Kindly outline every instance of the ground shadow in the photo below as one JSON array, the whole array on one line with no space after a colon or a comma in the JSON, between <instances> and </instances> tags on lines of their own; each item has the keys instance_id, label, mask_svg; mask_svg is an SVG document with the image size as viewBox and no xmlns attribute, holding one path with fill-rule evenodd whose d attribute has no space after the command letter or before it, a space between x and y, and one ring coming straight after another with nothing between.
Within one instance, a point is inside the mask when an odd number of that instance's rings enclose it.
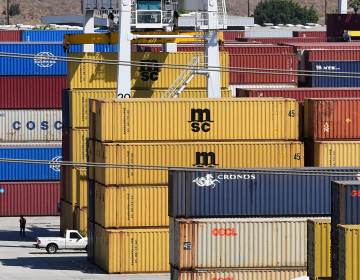
<instances>
[{"instance_id":1,"label":"ground shadow","mask_svg":"<svg viewBox=\"0 0 360 280\"><path fill-rule=\"evenodd\" d=\"M58 227L43 227L33 226L33 225L26 228L26 236L23 238L21 238L18 230L16 231L0 230L0 241L34 241L38 237L58 237L60 236L59 229Z\"/></svg>"},{"instance_id":2,"label":"ground shadow","mask_svg":"<svg viewBox=\"0 0 360 280\"><path fill-rule=\"evenodd\" d=\"M30 269L47 270L73 270L80 271L84 273L99 274L105 274L102 270L87 261L87 256L69 256L47 255L49 256L29 257L21 257L13 259L0 259L0 263L4 266L25 267Z\"/></svg>"}]
</instances>

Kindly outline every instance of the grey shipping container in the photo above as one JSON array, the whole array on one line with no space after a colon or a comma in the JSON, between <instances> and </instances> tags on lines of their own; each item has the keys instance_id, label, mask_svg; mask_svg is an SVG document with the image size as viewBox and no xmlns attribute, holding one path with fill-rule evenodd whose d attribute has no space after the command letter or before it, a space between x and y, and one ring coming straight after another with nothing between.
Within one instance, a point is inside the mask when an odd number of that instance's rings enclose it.
<instances>
[{"instance_id":1,"label":"grey shipping container","mask_svg":"<svg viewBox=\"0 0 360 280\"><path fill-rule=\"evenodd\" d=\"M331 216L331 180L357 180L360 169L328 168L301 168L299 169L289 169L269 170L263 169L219 170L173 169L169 171L169 216L177 218L198 217L241 217L252 216L256 217L297 216Z\"/></svg>"},{"instance_id":2,"label":"grey shipping container","mask_svg":"<svg viewBox=\"0 0 360 280\"><path fill-rule=\"evenodd\" d=\"M360 181L346 181L332 182L332 210L331 233L331 238L332 242L331 244L332 274L334 279L338 279L339 275L338 274L339 268L337 267L339 264L338 260L339 246L339 235L337 226L340 224L343 225L360 224Z\"/></svg>"}]
</instances>

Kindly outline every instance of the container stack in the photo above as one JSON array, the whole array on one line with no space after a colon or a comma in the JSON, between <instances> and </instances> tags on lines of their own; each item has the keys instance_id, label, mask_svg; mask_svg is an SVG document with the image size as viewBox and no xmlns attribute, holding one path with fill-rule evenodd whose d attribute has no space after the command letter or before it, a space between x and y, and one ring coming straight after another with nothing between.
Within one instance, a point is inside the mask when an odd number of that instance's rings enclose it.
<instances>
[{"instance_id":1,"label":"container stack","mask_svg":"<svg viewBox=\"0 0 360 280\"><path fill-rule=\"evenodd\" d=\"M360 169L323 169L305 168L287 170L253 170L249 169L237 170L170 170L169 175L170 254L170 263L172 267L172 279L191 279L202 273L206 279L210 276L219 277L231 277L238 274L251 273L248 279L263 279L264 270L269 273L277 273L275 279L282 279L282 273L301 272L297 276L306 275L307 262L315 259L307 256L315 250L315 254L325 252L323 261L330 258L329 240L330 236L330 219L314 217L331 217L331 197L330 182L342 177L341 172L354 173L349 179L355 179ZM323 239L322 248L309 248L307 244L308 237L318 244L319 239ZM328 235L319 236L318 224L326 224ZM307 228L307 218L313 218L315 229ZM312 174L324 174L315 176Z\"/></svg>"},{"instance_id":2,"label":"container stack","mask_svg":"<svg viewBox=\"0 0 360 280\"><path fill-rule=\"evenodd\" d=\"M331 253L332 275L332 279L354 280L359 278L359 267L360 245L360 205L359 201L360 193L360 180L354 181L340 181L332 183L332 209L331 232Z\"/></svg>"},{"instance_id":3,"label":"container stack","mask_svg":"<svg viewBox=\"0 0 360 280\"><path fill-rule=\"evenodd\" d=\"M325 167L355 167L360 165L360 160L359 156L360 150L360 99L356 98L345 98L337 99L332 98L328 99L309 99L305 101L305 112L304 116L305 128L305 136L307 139L307 164L310 166Z\"/></svg>"},{"instance_id":4,"label":"container stack","mask_svg":"<svg viewBox=\"0 0 360 280\"><path fill-rule=\"evenodd\" d=\"M283 99L223 99L219 100L199 99L131 99L126 101L106 100L91 101L90 132L89 161L98 163L107 164L159 166L164 168L147 169L141 168L91 168L89 172L90 180L95 180L94 187L90 182L89 203L89 219L94 214L94 223L89 223L89 255L94 257L95 263L110 273L150 272L169 271L168 260L168 248L167 187L168 181L167 166L202 167L220 167L227 168L244 167L255 168L275 166L279 167L303 167L303 145L298 140L298 108L295 100ZM160 263L148 263L149 259L157 259ZM121 250L117 244L122 244L129 250ZM136 249L136 256L132 253Z\"/></svg>"},{"instance_id":5,"label":"container stack","mask_svg":"<svg viewBox=\"0 0 360 280\"><path fill-rule=\"evenodd\" d=\"M13 32L16 36L16 40L0 43L0 52L16 53L22 55L26 54L47 56L48 58L37 58L31 59L0 57L0 157L15 159L28 159L50 161L56 161L61 160L61 131L62 127L61 104L61 92L66 86L66 76L67 72L65 62L56 61L50 58L55 55L64 55L61 43L24 43L17 41L21 37L21 32ZM18 163L0 163L1 176L0 201L0 216L39 215L58 215L58 204L60 196L59 171L59 165L45 165ZM9 38L9 33L5 36L3 30L0 38Z\"/></svg>"}]
</instances>

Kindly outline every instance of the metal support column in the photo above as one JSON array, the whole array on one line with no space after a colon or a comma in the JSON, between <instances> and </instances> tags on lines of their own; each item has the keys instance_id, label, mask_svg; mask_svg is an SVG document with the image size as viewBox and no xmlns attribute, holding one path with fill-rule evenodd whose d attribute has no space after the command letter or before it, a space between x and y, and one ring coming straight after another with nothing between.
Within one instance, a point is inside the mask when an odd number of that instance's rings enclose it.
<instances>
[{"instance_id":1,"label":"metal support column","mask_svg":"<svg viewBox=\"0 0 360 280\"><path fill-rule=\"evenodd\" d=\"M131 32L131 0L120 0L119 23L119 28L118 55L118 59L121 64L118 65L117 82L117 94L118 98L130 97L131 91L131 68L130 64L131 60L131 41L132 37ZM125 66L122 62L128 62Z\"/></svg>"},{"instance_id":2,"label":"metal support column","mask_svg":"<svg viewBox=\"0 0 360 280\"><path fill-rule=\"evenodd\" d=\"M347 14L348 4L347 2L349 1L345 0L338 0L338 12L341 14Z\"/></svg>"},{"instance_id":3,"label":"metal support column","mask_svg":"<svg viewBox=\"0 0 360 280\"><path fill-rule=\"evenodd\" d=\"M207 67L220 67L220 58L219 45L217 33L218 25L218 7L217 0L203 0L207 1L208 23L208 34L206 40L206 63ZM221 98L221 82L220 71L209 71L207 83L207 93L209 98Z\"/></svg>"},{"instance_id":4,"label":"metal support column","mask_svg":"<svg viewBox=\"0 0 360 280\"><path fill-rule=\"evenodd\" d=\"M94 32L94 10L86 10L85 9L84 14L83 33L86 34L93 34ZM94 52L94 45L92 44L84 44L84 52Z\"/></svg>"}]
</instances>

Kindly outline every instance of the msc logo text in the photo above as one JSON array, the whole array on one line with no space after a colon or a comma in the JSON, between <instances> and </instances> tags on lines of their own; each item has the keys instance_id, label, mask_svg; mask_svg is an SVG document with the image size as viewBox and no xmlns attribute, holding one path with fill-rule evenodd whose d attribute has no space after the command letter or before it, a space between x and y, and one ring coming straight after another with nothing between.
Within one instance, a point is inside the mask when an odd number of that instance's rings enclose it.
<instances>
[{"instance_id":1,"label":"msc logo text","mask_svg":"<svg viewBox=\"0 0 360 280\"><path fill-rule=\"evenodd\" d=\"M191 125L191 130L196 133L199 132L209 132L211 128L211 123L213 123L213 120L211 120L211 113L209 109L191 109L191 119L189 122Z\"/></svg>"},{"instance_id":2,"label":"msc logo text","mask_svg":"<svg viewBox=\"0 0 360 280\"><path fill-rule=\"evenodd\" d=\"M157 81L159 78L159 74L160 70L158 66L154 65L159 62L155 61L157 60L141 60L142 63L147 64L142 66L141 66L139 72L140 70L140 77L142 81Z\"/></svg>"}]
</instances>

